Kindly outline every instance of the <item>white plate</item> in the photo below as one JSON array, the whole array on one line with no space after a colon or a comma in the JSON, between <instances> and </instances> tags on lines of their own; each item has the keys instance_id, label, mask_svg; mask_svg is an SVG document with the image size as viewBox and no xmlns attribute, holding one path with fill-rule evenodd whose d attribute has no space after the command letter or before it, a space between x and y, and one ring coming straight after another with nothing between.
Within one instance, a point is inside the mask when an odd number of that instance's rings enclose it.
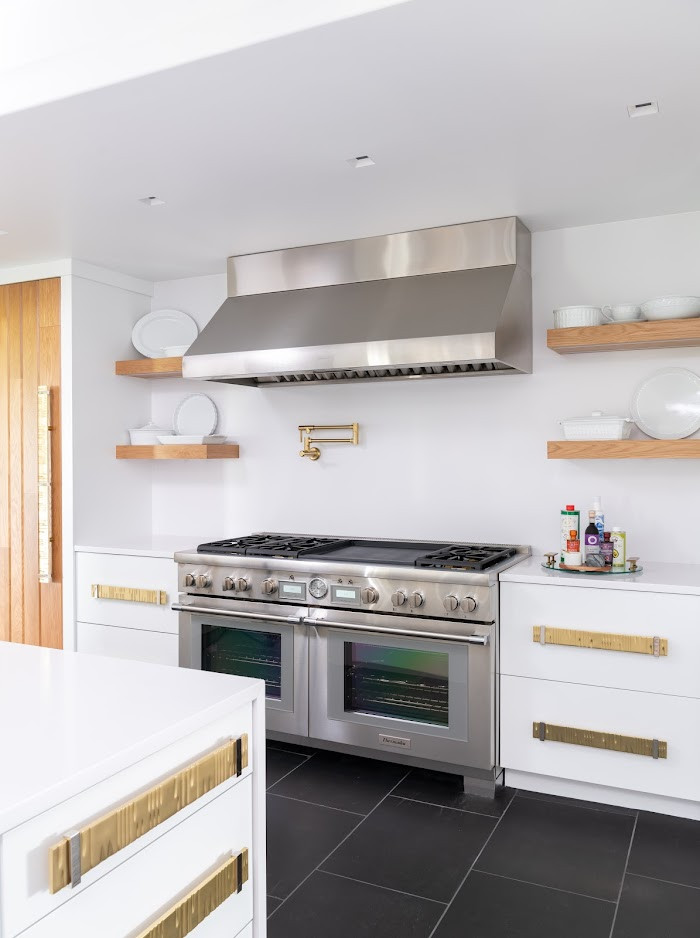
<instances>
[{"instance_id":1,"label":"white plate","mask_svg":"<svg viewBox=\"0 0 700 938\"><path fill-rule=\"evenodd\" d=\"M688 296L677 296L658 297L647 301L641 305L642 314L649 320L657 320L700 317L700 297Z\"/></svg>"},{"instance_id":2,"label":"white plate","mask_svg":"<svg viewBox=\"0 0 700 938\"><path fill-rule=\"evenodd\" d=\"M189 396L182 401L175 410L173 426L175 434L194 436L207 436L215 433L218 421L218 413L214 402L206 394L198 393Z\"/></svg>"},{"instance_id":3,"label":"white plate","mask_svg":"<svg viewBox=\"0 0 700 938\"><path fill-rule=\"evenodd\" d=\"M642 431L652 438L659 439L680 439L691 435L700 429L700 376L684 368L672 367L655 373L640 384L633 397L631 405L632 417Z\"/></svg>"},{"instance_id":4,"label":"white plate","mask_svg":"<svg viewBox=\"0 0 700 938\"><path fill-rule=\"evenodd\" d=\"M216 444L225 442L227 438L225 435L182 435L176 434L174 435L166 435L158 436L158 442L164 445L187 445Z\"/></svg>"},{"instance_id":5,"label":"white plate","mask_svg":"<svg viewBox=\"0 0 700 938\"><path fill-rule=\"evenodd\" d=\"M187 314L181 311L164 309L149 313L142 317L135 325L132 331L132 344L143 355L150 358L167 357L164 350L168 347L179 345L189 347L198 336L198 328L196 322Z\"/></svg>"}]
</instances>

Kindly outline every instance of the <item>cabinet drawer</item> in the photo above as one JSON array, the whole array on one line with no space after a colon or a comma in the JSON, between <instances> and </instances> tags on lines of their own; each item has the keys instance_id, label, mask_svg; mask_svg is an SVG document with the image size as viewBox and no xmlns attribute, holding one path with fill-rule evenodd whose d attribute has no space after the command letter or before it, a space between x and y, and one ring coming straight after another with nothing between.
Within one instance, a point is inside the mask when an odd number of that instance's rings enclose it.
<instances>
[{"instance_id":1,"label":"cabinet drawer","mask_svg":"<svg viewBox=\"0 0 700 938\"><path fill-rule=\"evenodd\" d=\"M76 617L78 621L156 631L178 633L178 615L170 608L177 595L177 568L173 560L125 555L76 553ZM111 595L125 598L107 598Z\"/></svg>"},{"instance_id":2,"label":"cabinet drawer","mask_svg":"<svg viewBox=\"0 0 700 938\"><path fill-rule=\"evenodd\" d=\"M77 622L77 651L81 652L167 665L178 665L179 650L177 634L146 631L136 629Z\"/></svg>"},{"instance_id":3,"label":"cabinet drawer","mask_svg":"<svg viewBox=\"0 0 700 938\"><path fill-rule=\"evenodd\" d=\"M700 597L694 596L631 592L619 590L504 583L501 588L501 673L700 698ZM651 651L654 637L661 639L659 657L639 651L619 650L634 647ZM540 644L540 626L545 626L548 641L574 642L575 644ZM603 648L590 647L603 644Z\"/></svg>"},{"instance_id":4,"label":"cabinet drawer","mask_svg":"<svg viewBox=\"0 0 700 938\"><path fill-rule=\"evenodd\" d=\"M175 908L182 899L196 890L232 856L244 849L248 849L248 878L239 892L234 892L188 933L195 938L235 935L252 919L253 906L252 819L252 785L249 777L220 795L158 838L40 921L25 933L26 938L56 938L61 935L76 938L122 938L147 934L149 927Z\"/></svg>"},{"instance_id":5,"label":"cabinet drawer","mask_svg":"<svg viewBox=\"0 0 700 938\"><path fill-rule=\"evenodd\" d=\"M0 868L3 872L0 896L1 935L14 935L67 902L72 905L79 895L227 789L237 787L252 772L252 706L247 705L234 713L180 740L172 745L6 833L0 842ZM83 873L81 882L76 886L68 885L51 894L50 889L50 850L57 845L64 845L67 833L86 828L201 758L226 742L244 735L248 736L248 765L239 777L233 776Z\"/></svg>"},{"instance_id":6,"label":"cabinet drawer","mask_svg":"<svg viewBox=\"0 0 700 938\"><path fill-rule=\"evenodd\" d=\"M501 679L501 765L505 768L697 801L700 772L700 747L696 744L700 730L700 701L684 698L531 679L504 675ZM556 726L605 734L608 738L614 734L651 741L655 739L667 745L666 758L655 759L650 756L598 748L589 745L533 739L533 725L541 721L552 727L553 735L557 735ZM581 743L591 741L577 734Z\"/></svg>"}]
</instances>

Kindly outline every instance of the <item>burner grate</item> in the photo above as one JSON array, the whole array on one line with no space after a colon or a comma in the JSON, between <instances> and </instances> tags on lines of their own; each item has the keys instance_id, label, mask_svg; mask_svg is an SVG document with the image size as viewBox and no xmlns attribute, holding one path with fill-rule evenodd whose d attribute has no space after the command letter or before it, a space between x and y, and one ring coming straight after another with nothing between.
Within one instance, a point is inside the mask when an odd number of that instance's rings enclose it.
<instances>
[{"instance_id":1,"label":"burner grate","mask_svg":"<svg viewBox=\"0 0 700 938\"><path fill-rule=\"evenodd\" d=\"M481 571L513 556L517 553L516 548L501 546L453 545L422 556L416 560L416 566L421 568Z\"/></svg>"},{"instance_id":2,"label":"burner grate","mask_svg":"<svg viewBox=\"0 0 700 938\"><path fill-rule=\"evenodd\" d=\"M336 542L335 538L303 537L284 535L260 534L218 541L199 545L197 549L198 553L205 553L237 556L267 556L291 558L300 557L312 551L324 548Z\"/></svg>"}]
</instances>

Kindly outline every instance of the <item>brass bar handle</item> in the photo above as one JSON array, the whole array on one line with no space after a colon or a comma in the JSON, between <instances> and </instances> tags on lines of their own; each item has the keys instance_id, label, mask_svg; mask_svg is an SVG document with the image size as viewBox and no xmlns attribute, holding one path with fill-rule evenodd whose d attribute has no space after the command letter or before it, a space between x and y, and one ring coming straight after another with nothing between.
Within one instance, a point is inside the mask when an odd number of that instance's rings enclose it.
<instances>
[{"instance_id":1,"label":"brass bar handle","mask_svg":"<svg viewBox=\"0 0 700 938\"><path fill-rule=\"evenodd\" d=\"M37 432L38 488L38 578L40 583L50 583L52 579L52 484L51 457L51 389L47 386L39 386L37 390Z\"/></svg>"},{"instance_id":2,"label":"brass bar handle","mask_svg":"<svg viewBox=\"0 0 700 938\"><path fill-rule=\"evenodd\" d=\"M78 885L80 877L104 860L135 841L228 779L240 775L248 765L248 736L244 735L231 740L145 791L82 828L66 836L58 843L49 847L49 891L53 894L69 884Z\"/></svg>"},{"instance_id":3,"label":"brass bar handle","mask_svg":"<svg viewBox=\"0 0 700 938\"><path fill-rule=\"evenodd\" d=\"M243 885L249 879L248 849L244 848L241 852L231 857L222 865L157 920L138 934L135 938L183 938L190 933L209 915L233 894L241 891Z\"/></svg>"},{"instance_id":4,"label":"brass bar handle","mask_svg":"<svg viewBox=\"0 0 700 938\"><path fill-rule=\"evenodd\" d=\"M668 639L652 636L631 635L561 628L537 625L533 628L533 642L545 645L549 644L651 655L656 657L668 655Z\"/></svg>"},{"instance_id":5,"label":"brass bar handle","mask_svg":"<svg viewBox=\"0 0 700 938\"><path fill-rule=\"evenodd\" d=\"M93 598L158 605L166 605L168 601L167 595L165 591L97 584L91 584L91 594Z\"/></svg>"},{"instance_id":6,"label":"brass bar handle","mask_svg":"<svg viewBox=\"0 0 700 938\"><path fill-rule=\"evenodd\" d=\"M651 739L545 723L533 721L532 737L542 742L551 741L583 746L650 757L654 759L667 759L668 743L655 738Z\"/></svg>"}]
</instances>

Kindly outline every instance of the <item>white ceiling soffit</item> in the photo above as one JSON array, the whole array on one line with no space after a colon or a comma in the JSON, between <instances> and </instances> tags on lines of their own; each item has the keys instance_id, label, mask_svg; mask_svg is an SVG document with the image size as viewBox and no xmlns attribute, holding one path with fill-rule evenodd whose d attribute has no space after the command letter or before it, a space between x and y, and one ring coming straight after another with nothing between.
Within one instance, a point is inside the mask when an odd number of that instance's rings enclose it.
<instances>
[{"instance_id":1,"label":"white ceiling soffit","mask_svg":"<svg viewBox=\"0 0 700 938\"><path fill-rule=\"evenodd\" d=\"M24 0L3 0L0 15L0 115L56 100L335 21L401 3L407 0L195 0Z\"/></svg>"},{"instance_id":2,"label":"white ceiling soffit","mask_svg":"<svg viewBox=\"0 0 700 938\"><path fill-rule=\"evenodd\" d=\"M700 210L700 55L700 2L696 0L527 0L413 0L0 118L0 230L0 267L70 256L146 279L162 280L224 271L226 256L518 214L533 231ZM628 105L658 101L658 113L631 120ZM375 164L358 170L346 161L366 154ZM152 208L137 201L151 195L166 203Z\"/></svg>"}]
</instances>

